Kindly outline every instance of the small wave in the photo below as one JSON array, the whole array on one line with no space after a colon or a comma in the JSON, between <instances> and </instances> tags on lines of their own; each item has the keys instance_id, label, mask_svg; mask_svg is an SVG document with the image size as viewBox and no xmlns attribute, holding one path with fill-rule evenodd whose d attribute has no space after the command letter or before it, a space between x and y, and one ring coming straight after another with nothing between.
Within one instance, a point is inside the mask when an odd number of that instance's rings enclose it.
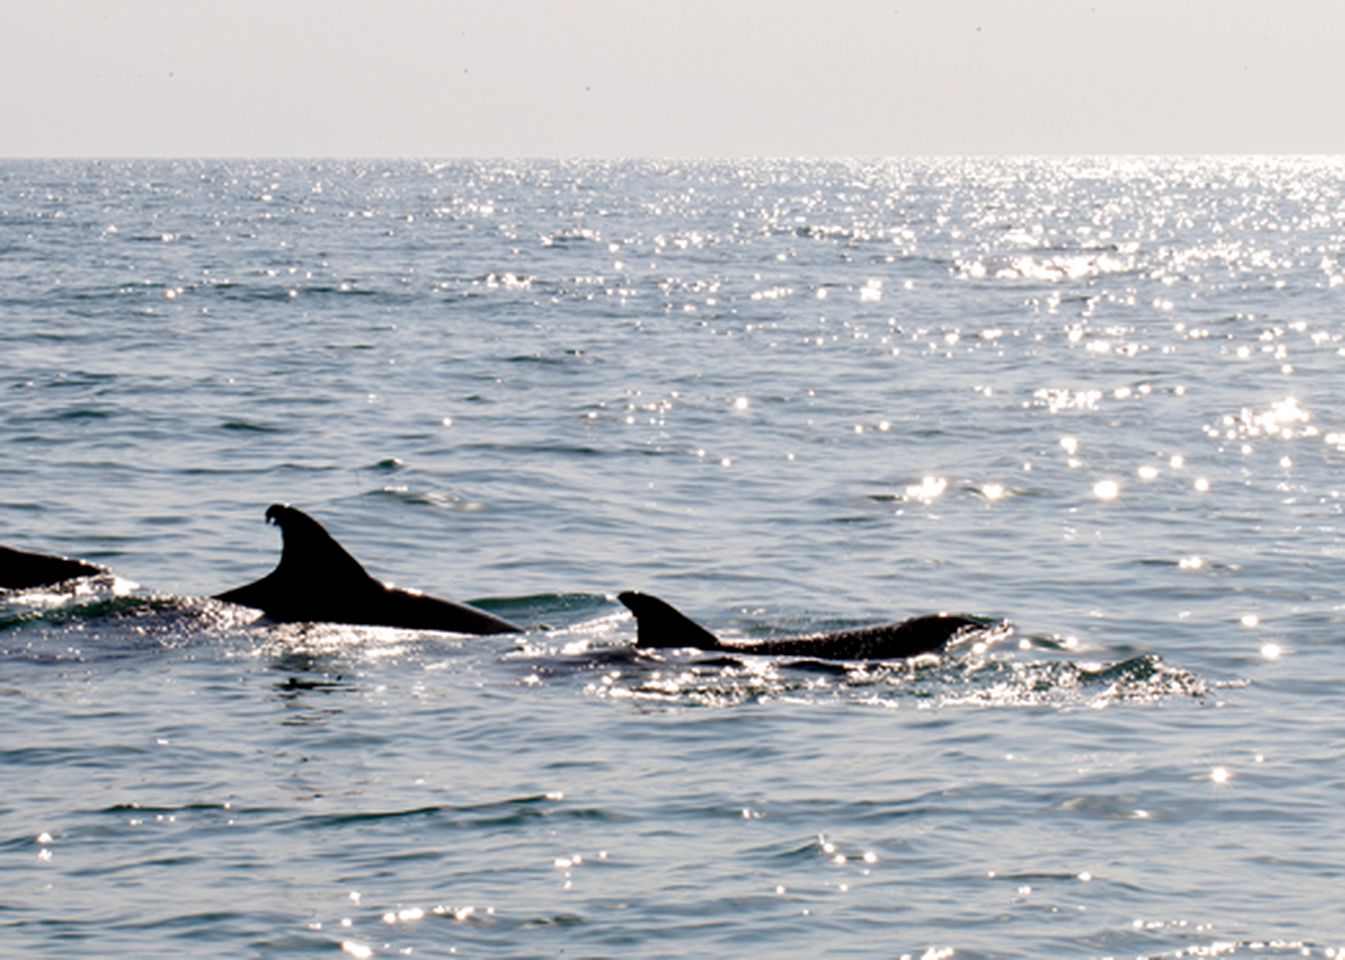
<instances>
[{"instance_id":1,"label":"small wave","mask_svg":"<svg viewBox=\"0 0 1345 960\"><path fill-rule=\"evenodd\" d=\"M501 453L508 454L571 457L601 457L610 455L610 451L582 444L544 443L510 444L493 442L465 444L460 448L465 451Z\"/></svg>"},{"instance_id":2,"label":"small wave","mask_svg":"<svg viewBox=\"0 0 1345 960\"><path fill-rule=\"evenodd\" d=\"M362 288L352 284L338 283L242 283L230 281L217 281L200 286L188 288L191 293L209 293L229 301L245 303L283 303L322 298L359 298L390 303L404 302L406 295L391 291Z\"/></svg>"},{"instance_id":3,"label":"small wave","mask_svg":"<svg viewBox=\"0 0 1345 960\"><path fill-rule=\"evenodd\" d=\"M364 810L305 816L294 821L292 827L300 831L338 829L349 826L369 827L411 819L435 821L438 828L473 830L516 827L541 819L572 819L602 821L618 819L615 814L600 809L566 803L563 794L533 794L474 804L435 804L402 809Z\"/></svg>"},{"instance_id":4,"label":"small wave","mask_svg":"<svg viewBox=\"0 0 1345 960\"><path fill-rule=\"evenodd\" d=\"M611 601L605 594L577 593L548 593L529 595L479 598L471 601L472 605L512 620L527 623L546 623L551 625L537 629L553 629L559 627L569 629L583 629L583 625L610 608Z\"/></svg>"},{"instance_id":5,"label":"small wave","mask_svg":"<svg viewBox=\"0 0 1345 960\"><path fill-rule=\"evenodd\" d=\"M955 267L958 278L966 280L983 280L988 279L1050 283L1073 281L1134 272L1139 266L1135 255L1124 255L1108 251L1078 250L1058 253L1040 258L1031 254L1007 255L977 259L956 260Z\"/></svg>"},{"instance_id":6,"label":"small wave","mask_svg":"<svg viewBox=\"0 0 1345 960\"><path fill-rule=\"evenodd\" d=\"M431 490L425 491L417 491L401 485L393 486L386 485L369 491L365 495L370 497L387 499L411 506L430 506L444 510L467 512L475 512L485 508L485 504L479 501L464 500L460 495ZM382 472L395 472L375 465L372 469Z\"/></svg>"},{"instance_id":7,"label":"small wave","mask_svg":"<svg viewBox=\"0 0 1345 960\"><path fill-rule=\"evenodd\" d=\"M220 424L219 429L226 431L269 434L288 432L283 428L270 425L241 420L229 420Z\"/></svg>"},{"instance_id":8,"label":"small wave","mask_svg":"<svg viewBox=\"0 0 1345 960\"><path fill-rule=\"evenodd\" d=\"M135 584L121 579L110 573L82 577L47 586L7 590L0 588L0 631L39 619L50 613L76 608L80 605L101 602L109 598L128 596L135 588Z\"/></svg>"},{"instance_id":9,"label":"small wave","mask_svg":"<svg viewBox=\"0 0 1345 960\"><path fill-rule=\"evenodd\" d=\"M579 349L566 350L562 355L551 355L539 353L529 354L522 354L509 357L506 362L513 364L530 365L545 367L566 367L591 364L592 360Z\"/></svg>"},{"instance_id":10,"label":"small wave","mask_svg":"<svg viewBox=\"0 0 1345 960\"><path fill-rule=\"evenodd\" d=\"M1219 940L1204 942L1195 942L1172 950L1155 953L1135 954L1136 960L1180 960L1184 958L1230 958L1243 956L1266 957L1310 957L1319 955L1328 958L1340 955L1331 948L1326 948L1308 941L1269 938L1244 940ZM1144 922L1136 920L1135 928L1152 931L1168 927L1169 923L1165 921ZM1192 924L1188 926L1199 930L1199 925ZM1180 923L1181 928L1187 928L1188 924Z\"/></svg>"},{"instance_id":11,"label":"small wave","mask_svg":"<svg viewBox=\"0 0 1345 960\"><path fill-rule=\"evenodd\" d=\"M90 662L119 659L188 646L199 638L246 626L256 620L257 612L204 598L128 595L122 590L128 584L108 575L107 582L115 584L105 592L97 590L66 595L34 593L6 597L0 612L0 659L40 663ZM90 578L96 584L105 578Z\"/></svg>"},{"instance_id":12,"label":"small wave","mask_svg":"<svg viewBox=\"0 0 1345 960\"><path fill-rule=\"evenodd\" d=\"M1143 703L1174 699L1203 700L1211 695L1214 686L1192 672L1169 664L1156 654L1146 654L1112 663L1093 664L1070 661L1019 661L990 660L969 664L947 689L933 693L940 705L1025 706L1087 707L1097 709L1123 703Z\"/></svg>"},{"instance_id":13,"label":"small wave","mask_svg":"<svg viewBox=\"0 0 1345 960\"><path fill-rule=\"evenodd\" d=\"M109 419L114 415L106 410L92 407L75 407L56 414L52 419L62 421L101 420Z\"/></svg>"},{"instance_id":14,"label":"small wave","mask_svg":"<svg viewBox=\"0 0 1345 960\"><path fill-rule=\"evenodd\" d=\"M601 242L601 234L597 231L592 229L579 227L571 227L557 230L544 234L539 238L543 247L582 245Z\"/></svg>"}]
</instances>

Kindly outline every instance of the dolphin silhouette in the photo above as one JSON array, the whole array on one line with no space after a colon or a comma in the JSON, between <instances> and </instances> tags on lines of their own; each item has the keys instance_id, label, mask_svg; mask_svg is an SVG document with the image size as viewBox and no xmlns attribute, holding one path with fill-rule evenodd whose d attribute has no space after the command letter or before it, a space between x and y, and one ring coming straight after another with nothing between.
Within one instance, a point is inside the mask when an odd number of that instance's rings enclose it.
<instances>
[{"instance_id":1,"label":"dolphin silhouette","mask_svg":"<svg viewBox=\"0 0 1345 960\"><path fill-rule=\"evenodd\" d=\"M372 577L315 519L287 504L272 504L265 512L266 521L279 527L282 535L282 553L276 569L258 581L215 595L215 599L262 610L270 618L284 622L324 622L434 630L474 634L522 633L524 628L487 612L417 592L385 585Z\"/></svg>"},{"instance_id":2,"label":"dolphin silhouette","mask_svg":"<svg viewBox=\"0 0 1345 960\"><path fill-rule=\"evenodd\" d=\"M938 614L918 616L901 622L845 631L744 643L725 643L659 598L635 591L619 593L618 599L634 614L637 622L638 644L643 647L662 648L690 647L710 651L772 655L799 656L831 660L881 660L904 659L927 653L937 653L950 644L977 632L998 625L1000 621L963 615Z\"/></svg>"},{"instance_id":3,"label":"dolphin silhouette","mask_svg":"<svg viewBox=\"0 0 1345 960\"><path fill-rule=\"evenodd\" d=\"M0 589L26 589L57 584L64 581L107 573L105 569L83 561L69 558L25 552L0 545Z\"/></svg>"}]
</instances>

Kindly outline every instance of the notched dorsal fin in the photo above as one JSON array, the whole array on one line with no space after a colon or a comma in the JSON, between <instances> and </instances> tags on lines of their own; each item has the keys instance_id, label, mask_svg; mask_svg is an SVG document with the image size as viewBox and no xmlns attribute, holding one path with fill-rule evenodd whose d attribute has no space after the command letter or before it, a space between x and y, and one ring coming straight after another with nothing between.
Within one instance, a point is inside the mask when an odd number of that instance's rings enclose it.
<instances>
[{"instance_id":1,"label":"notched dorsal fin","mask_svg":"<svg viewBox=\"0 0 1345 960\"><path fill-rule=\"evenodd\" d=\"M662 648L693 647L706 650L723 649L720 641L712 634L659 598L636 591L629 591L618 594L618 599L633 613L637 621L638 643L641 647Z\"/></svg>"},{"instance_id":2,"label":"notched dorsal fin","mask_svg":"<svg viewBox=\"0 0 1345 960\"><path fill-rule=\"evenodd\" d=\"M277 569L290 577L308 577L319 576L328 583L344 584L361 583L372 579L357 560L343 547L315 520L300 510L287 504L272 504L265 513L267 521L279 527L282 535L282 553Z\"/></svg>"},{"instance_id":3,"label":"notched dorsal fin","mask_svg":"<svg viewBox=\"0 0 1345 960\"><path fill-rule=\"evenodd\" d=\"M280 561L271 573L257 581L218 595L215 599L260 609L273 619L285 622L324 622L437 630L475 634L518 633L525 629L490 613L418 592L389 587L374 579L315 519L286 504L274 504L266 510L266 519L280 528L283 540Z\"/></svg>"},{"instance_id":4,"label":"notched dorsal fin","mask_svg":"<svg viewBox=\"0 0 1345 960\"><path fill-rule=\"evenodd\" d=\"M313 619L324 609L340 607L351 602L362 593L383 589L345 549L316 521L301 511L287 504L272 504L265 513L266 521L279 527L282 535L282 550L279 562L271 573L259 580L217 595L215 599L260 609L280 619L296 620Z\"/></svg>"}]
</instances>

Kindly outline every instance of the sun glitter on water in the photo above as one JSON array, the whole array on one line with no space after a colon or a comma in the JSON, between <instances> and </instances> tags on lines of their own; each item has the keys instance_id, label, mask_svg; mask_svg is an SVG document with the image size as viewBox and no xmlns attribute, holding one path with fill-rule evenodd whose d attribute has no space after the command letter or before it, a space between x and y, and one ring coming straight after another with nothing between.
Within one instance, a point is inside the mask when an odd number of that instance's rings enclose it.
<instances>
[{"instance_id":1,"label":"sun glitter on water","mask_svg":"<svg viewBox=\"0 0 1345 960\"><path fill-rule=\"evenodd\" d=\"M1110 479L1104 479L1096 482L1093 487L1093 495L1098 499L1104 501L1112 501L1118 498L1121 490L1120 485L1117 481Z\"/></svg>"}]
</instances>

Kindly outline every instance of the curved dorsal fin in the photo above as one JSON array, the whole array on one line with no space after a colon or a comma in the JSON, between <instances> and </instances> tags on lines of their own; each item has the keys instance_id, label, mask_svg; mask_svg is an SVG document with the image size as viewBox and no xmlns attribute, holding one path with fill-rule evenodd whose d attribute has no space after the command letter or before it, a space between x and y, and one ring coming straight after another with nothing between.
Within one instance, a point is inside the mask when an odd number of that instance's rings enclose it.
<instances>
[{"instance_id":1,"label":"curved dorsal fin","mask_svg":"<svg viewBox=\"0 0 1345 960\"><path fill-rule=\"evenodd\" d=\"M634 590L618 594L618 599L633 613L637 620L638 644L643 647L662 648L693 647L706 650L722 649L722 644L715 636L660 599Z\"/></svg>"},{"instance_id":2,"label":"curved dorsal fin","mask_svg":"<svg viewBox=\"0 0 1345 960\"><path fill-rule=\"evenodd\" d=\"M272 504L266 511L266 520L280 528L282 539L282 553L276 572L288 577L301 578L319 577L329 585L350 585L372 579L357 560L343 547L315 520L303 512L287 504Z\"/></svg>"},{"instance_id":3,"label":"curved dorsal fin","mask_svg":"<svg viewBox=\"0 0 1345 960\"><path fill-rule=\"evenodd\" d=\"M282 553L276 568L262 579L217 595L216 599L260 609L279 620L305 620L342 619L332 614L358 601L362 595L383 590L383 586L369 576L360 563L329 535L319 523L301 511L287 504L273 504L266 511L266 520L280 528L282 536Z\"/></svg>"},{"instance_id":4,"label":"curved dorsal fin","mask_svg":"<svg viewBox=\"0 0 1345 960\"><path fill-rule=\"evenodd\" d=\"M374 579L316 520L287 504L274 504L266 510L266 519L282 529L282 555L275 569L263 579L217 595L216 599L260 609L272 619L291 622L323 622L438 630L476 634L518 633L524 628L484 611L413 591L391 588Z\"/></svg>"}]
</instances>

